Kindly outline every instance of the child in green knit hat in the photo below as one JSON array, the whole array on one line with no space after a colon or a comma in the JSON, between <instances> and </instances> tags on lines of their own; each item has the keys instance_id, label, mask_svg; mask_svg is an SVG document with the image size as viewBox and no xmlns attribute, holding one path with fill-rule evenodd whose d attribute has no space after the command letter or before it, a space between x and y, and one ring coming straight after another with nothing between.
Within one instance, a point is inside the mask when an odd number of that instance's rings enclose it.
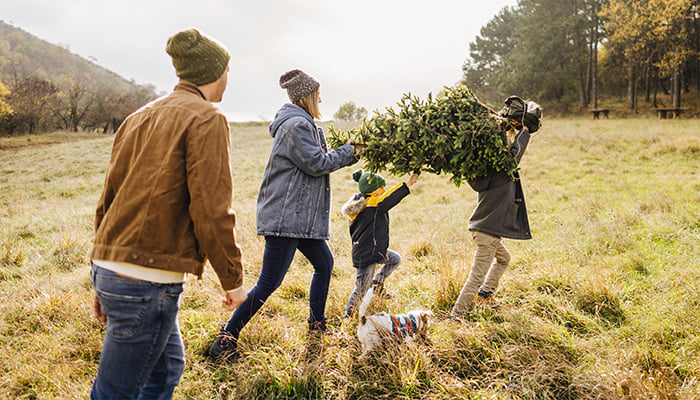
<instances>
[{"instance_id":1,"label":"child in green knit hat","mask_svg":"<svg viewBox=\"0 0 700 400\"><path fill-rule=\"evenodd\" d=\"M371 284L375 286L374 292L385 298L391 297L383 288L385 279L397 268L401 260L401 256L396 252L388 248L389 244L389 218L388 211L396 205L410 193L409 188L417 181L418 175L414 173L406 183L399 184L386 191L385 187L386 181L381 175L363 171L359 169L353 173L352 177L358 184L359 193L352 196L343 206L341 210L350 220L350 233L352 240L352 257L353 265L357 270L355 287L347 303L344 317L348 318L353 315L359 303L358 299L362 298L369 288ZM376 264L383 264L382 268L375 274Z\"/></svg>"}]
</instances>

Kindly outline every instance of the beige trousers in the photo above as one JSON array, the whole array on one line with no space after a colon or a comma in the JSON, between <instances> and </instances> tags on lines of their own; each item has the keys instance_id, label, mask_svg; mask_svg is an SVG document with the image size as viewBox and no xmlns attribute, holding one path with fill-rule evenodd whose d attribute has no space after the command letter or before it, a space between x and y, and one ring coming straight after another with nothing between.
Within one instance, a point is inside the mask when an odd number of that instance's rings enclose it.
<instances>
[{"instance_id":1,"label":"beige trousers","mask_svg":"<svg viewBox=\"0 0 700 400\"><path fill-rule=\"evenodd\" d=\"M490 293L494 292L498 285L500 279L507 267L510 261L510 254L502 243L500 237L495 236L476 231L471 234L476 245L476 249L473 262L469 276L452 310L452 314L455 315L471 311L473 307L474 299L480 289Z\"/></svg>"}]
</instances>

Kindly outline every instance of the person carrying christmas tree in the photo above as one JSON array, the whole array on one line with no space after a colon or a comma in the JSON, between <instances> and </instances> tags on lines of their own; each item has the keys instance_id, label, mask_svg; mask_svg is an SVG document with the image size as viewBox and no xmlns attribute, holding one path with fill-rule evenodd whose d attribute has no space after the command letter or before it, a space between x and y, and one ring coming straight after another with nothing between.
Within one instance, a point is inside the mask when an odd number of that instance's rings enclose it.
<instances>
[{"instance_id":1,"label":"person carrying christmas tree","mask_svg":"<svg viewBox=\"0 0 700 400\"><path fill-rule=\"evenodd\" d=\"M524 240L532 238L530 230L523 191L517 170L512 172L512 176L507 172L491 169L488 174L468 181L471 187L478 192L477 205L469 220L468 227L476 246L473 262L470 273L451 312L452 318L462 318L472 311L475 300L489 299L498 286L499 281L509 264L511 256L500 239L505 238ZM523 119L522 128L513 136L508 136L509 150L518 165L530 140L530 129ZM539 126L539 117L535 126Z\"/></svg>"},{"instance_id":2,"label":"person carrying christmas tree","mask_svg":"<svg viewBox=\"0 0 700 400\"><path fill-rule=\"evenodd\" d=\"M385 180L381 175L368 172L358 169L352 175L354 181L358 182L359 193L352 196L343 206L340 211L350 219L349 229L352 241L352 257L353 265L357 270L355 287L347 303L344 317L349 318L355 312L357 305L357 298L361 299L370 287L370 283L375 287L374 292L386 298L391 297L383 288L385 279L397 268L401 260L400 254L388 248L389 244L389 210L395 206L410 193L409 187L416 183L419 174L414 173L407 182L398 184L387 191L385 189ZM375 270L378 263L383 264L382 268L375 274Z\"/></svg>"}]
</instances>

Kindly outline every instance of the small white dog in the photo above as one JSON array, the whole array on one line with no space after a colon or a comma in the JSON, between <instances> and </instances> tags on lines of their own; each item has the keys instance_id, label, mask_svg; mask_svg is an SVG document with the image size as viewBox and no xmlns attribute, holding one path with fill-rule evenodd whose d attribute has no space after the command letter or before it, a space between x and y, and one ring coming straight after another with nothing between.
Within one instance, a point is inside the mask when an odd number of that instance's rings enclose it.
<instances>
[{"instance_id":1,"label":"small white dog","mask_svg":"<svg viewBox=\"0 0 700 400\"><path fill-rule=\"evenodd\" d=\"M410 343L413 342L414 336L425 334L430 324L429 317L434 314L428 310L416 310L410 311L405 314L393 315L382 312L371 316L366 316L366 312L368 307L371 302L374 290L374 285L367 290L359 309L359 322L357 330L357 335L362 347L362 353L358 359L364 360L369 352L382 343L383 339L392 337L402 339Z\"/></svg>"}]
</instances>

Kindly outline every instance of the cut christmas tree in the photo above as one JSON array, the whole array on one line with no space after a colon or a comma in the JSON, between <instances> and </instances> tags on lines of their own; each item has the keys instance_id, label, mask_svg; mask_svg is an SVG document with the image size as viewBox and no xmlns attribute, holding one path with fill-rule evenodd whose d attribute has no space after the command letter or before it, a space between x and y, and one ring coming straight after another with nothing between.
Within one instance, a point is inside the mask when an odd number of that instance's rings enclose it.
<instances>
[{"instance_id":1,"label":"cut christmas tree","mask_svg":"<svg viewBox=\"0 0 700 400\"><path fill-rule=\"evenodd\" d=\"M450 180L458 186L465 182L487 174L490 168L512 174L517 168L514 158L508 150L506 132L524 122L533 130L538 129L541 113L537 105L536 126L523 119L523 111L532 120L533 113L527 109L527 104L518 98L507 99L521 107L520 121L514 120L512 107L508 106L498 113L481 103L471 90L463 86L445 88L443 95L435 98L430 94L425 102L407 93L397 104L397 110L388 107L385 113L376 112L371 118L366 118L360 127L345 131L336 130L329 126L329 144L331 148L336 148L349 141L366 146L360 154L367 170L372 172L387 171L395 176L423 171L438 174L450 174Z\"/></svg>"}]
</instances>

